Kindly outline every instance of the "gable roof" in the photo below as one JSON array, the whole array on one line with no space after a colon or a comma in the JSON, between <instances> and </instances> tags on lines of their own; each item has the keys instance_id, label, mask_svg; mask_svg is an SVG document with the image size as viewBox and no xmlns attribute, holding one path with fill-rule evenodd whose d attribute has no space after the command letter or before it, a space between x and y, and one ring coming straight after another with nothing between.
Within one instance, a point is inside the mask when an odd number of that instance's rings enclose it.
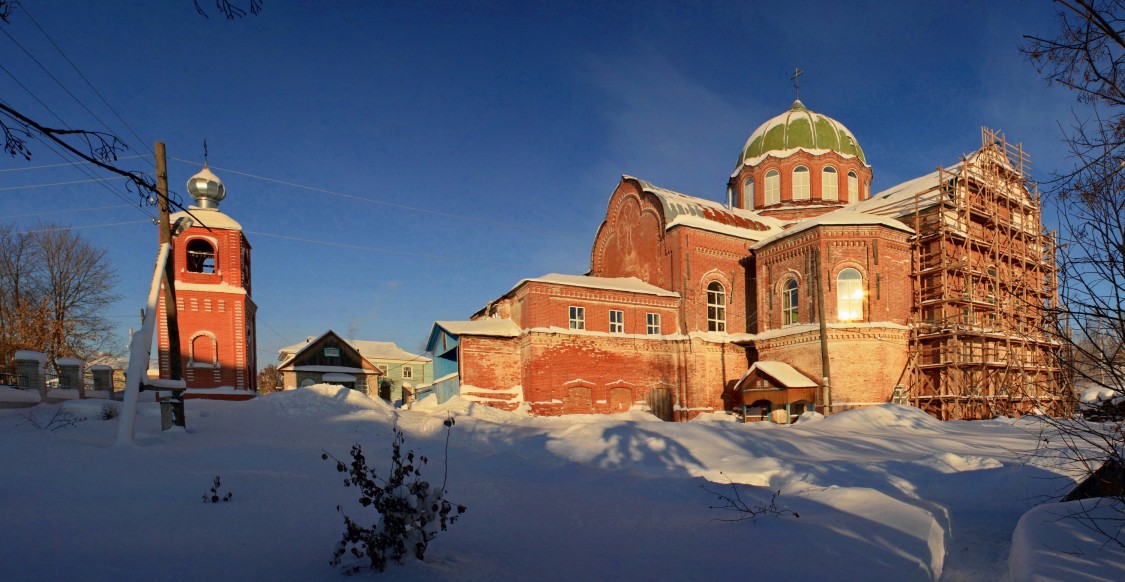
<instances>
[{"instance_id":1,"label":"gable roof","mask_svg":"<svg viewBox=\"0 0 1125 582\"><path fill-rule=\"evenodd\" d=\"M476 320L460 321L434 321L435 328L439 327L453 335L460 336L464 335L502 337L518 337L521 333L521 329L512 320L504 318L484 318Z\"/></svg>"},{"instance_id":2,"label":"gable roof","mask_svg":"<svg viewBox=\"0 0 1125 582\"><path fill-rule=\"evenodd\" d=\"M643 281L635 277L602 277L583 275L574 275L554 273L549 273L540 277L522 279L507 293L510 293L527 282L538 282L573 286L609 290L614 290L668 297L680 297L679 292L670 291Z\"/></svg>"},{"instance_id":3,"label":"gable roof","mask_svg":"<svg viewBox=\"0 0 1125 582\"><path fill-rule=\"evenodd\" d=\"M652 195L660 201L664 215L666 230L680 225L756 241L779 231L785 222L772 217L760 215L756 212L737 208L728 208L723 204L657 187L646 181L625 175L621 179L635 181L643 191Z\"/></svg>"},{"instance_id":4,"label":"gable roof","mask_svg":"<svg viewBox=\"0 0 1125 582\"><path fill-rule=\"evenodd\" d=\"M758 371L772 378L787 388L808 388L817 387L817 384L786 363L778 361L757 361L751 366L735 386L740 386L753 372Z\"/></svg>"},{"instance_id":5,"label":"gable roof","mask_svg":"<svg viewBox=\"0 0 1125 582\"><path fill-rule=\"evenodd\" d=\"M912 234L914 230L895 218L864 212L859 212L847 206L800 222L788 229L761 240L751 246L750 249L754 250L762 248L777 241L819 226L884 226Z\"/></svg>"},{"instance_id":6,"label":"gable roof","mask_svg":"<svg viewBox=\"0 0 1125 582\"><path fill-rule=\"evenodd\" d=\"M285 359L279 367L286 364L309 346L331 333L357 351L361 357L371 362L375 360L412 360L422 363L431 361L429 357L413 354L401 349L397 344L390 342L359 340L348 340L341 338L330 329L319 336L279 349L279 359Z\"/></svg>"}]
</instances>

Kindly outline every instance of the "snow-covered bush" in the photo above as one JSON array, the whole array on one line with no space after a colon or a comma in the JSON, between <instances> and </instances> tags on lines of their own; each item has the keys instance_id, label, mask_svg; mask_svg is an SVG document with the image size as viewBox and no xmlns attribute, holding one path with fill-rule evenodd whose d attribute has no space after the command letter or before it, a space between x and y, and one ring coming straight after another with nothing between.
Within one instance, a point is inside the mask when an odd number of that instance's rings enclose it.
<instances>
[{"instance_id":1,"label":"snow-covered bush","mask_svg":"<svg viewBox=\"0 0 1125 582\"><path fill-rule=\"evenodd\" d=\"M343 483L348 487L356 487L360 493L359 503L376 511L375 522L368 528L349 517L339 505L337 509L343 516L346 529L334 552L331 564L337 566L347 552L358 558L367 558L372 569L383 571L389 558L399 564L409 552L421 561L429 544L437 535L438 531L446 531L448 525L454 523L466 509L445 499L445 477L441 487L434 487L421 477L421 469L429 462L426 456L416 456L412 450L402 453L403 433L395 426L393 432L391 466L386 478L379 478L374 468L369 467L360 444L354 444L350 450L351 462L346 464L324 450L321 459L336 461L337 471L348 474ZM447 459L449 435L454 421L451 416L444 422L447 430L446 453ZM348 570L356 573L363 567L357 564Z\"/></svg>"}]
</instances>

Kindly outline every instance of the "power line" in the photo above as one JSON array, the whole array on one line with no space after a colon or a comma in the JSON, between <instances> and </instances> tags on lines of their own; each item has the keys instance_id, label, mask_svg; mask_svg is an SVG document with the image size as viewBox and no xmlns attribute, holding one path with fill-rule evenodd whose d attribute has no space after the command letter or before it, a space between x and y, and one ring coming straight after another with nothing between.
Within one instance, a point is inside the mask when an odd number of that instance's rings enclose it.
<instances>
[{"instance_id":1,"label":"power line","mask_svg":"<svg viewBox=\"0 0 1125 582\"><path fill-rule=\"evenodd\" d=\"M55 168L68 166L93 165L89 162L85 161L77 161L73 162L66 162L54 164L49 164L0 169L0 173L31 170ZM129 156L118 156L117 161L137 158L143 158L152 157L152 154L137 154Z\"/></svg>"},{"instance_id":2,"label":"power line","mask_svg":"<svg viewBox=\"0 0 1125 582\"><path fill-rule=\"evenodd\" d=\"M320 245L379 253L443 260L450 260L459 262L497 266L522 268L524 265L491 261L425 253L368 247L356 245L296 237L292 236L252 231L243 231L246 233L255 235Z\"/></svg>"},{"instance_id":3,"label":"power line","mask_svg":"<svg viewBox=\"0 0 1125 582\"><path fill-rule=\"evenodd\" d=\"M0 220L5 220L55 214L73 213L121 208L134 206L131 204L126 205L114 205L73 209L66 209L24 214L4 216L0 216Z\"/></svg>"},{"instance_id":4,"label":"power line","mask_svg":"<svg viewBox=\"0 0 1125 582\"><path fill-rule=\"evenodd\" d=\"M315 192L365 202L372 204L450 218L477 222L497 226L549 233L569 237L585 239L586 236L575 233L531 226L523 224L509 223L430 209L383 201L307 185L290 182L211 165L211 168L219 171ZM177 158L169 158L179 162L195 165L202 165L189 160Z\"/></svg>"},{"instance_id":5,"label":"power line","mask_svg":"<svg viewBox=\"0 0 1125 582\"><path fill-rule=\"evenodd\" d=\"M57 44L47 33L27 10L23 3L16 3L28 18L40 32L52 45L86 84L98 97L102 102L115 116L133 135L141 144L148 148L147 142L140 137L137 133L108 102L105 98ZM149 146L149 152L154 153Z\"/></svg>"},{"instance_id":6,"label":"power line","mask_svg":"<svg viewBox=\"0 0 1125 582\"><path fill-rule=\"evenodd\" d=\"M112 129L80 99L72 92L20 43L7 32L6 28L0 26L0 31L6 36L19 48L23 51L25 55L29 58L51 79L65 92L88 113L101 124L104 129L111 134L114 133Z\"/></svg>"},{"instance_id":7,"label":"power line","mask_svg":"<svg viewBox=\"0 0 1125 582\"><path fill-rule=\"evenodd\" d=\"M7 191L25 189L31 189L51 187L96 182L103 182L111 180L122 180L127 178L119 176L118 177L100 178L95 178L83 180L78 180L62 182L28 185L5 187L0 187L0 191Z\"/></svg>"},{"instance_id":8,"label":"power line","mask_svg":"<svg viewBox=\"0 0 1125 582\"><path fill-rule=\"evenodd\" d=\"M67 226L30 230L24 231L24 234L38 233L43 232L50 232L66 230L78 230L96 228L128 225L143 224L151 224L151 220L142 220L138 221L129 221L114 223L109 223L92 225L72 226Z\"/></svg>"}]
</instances>

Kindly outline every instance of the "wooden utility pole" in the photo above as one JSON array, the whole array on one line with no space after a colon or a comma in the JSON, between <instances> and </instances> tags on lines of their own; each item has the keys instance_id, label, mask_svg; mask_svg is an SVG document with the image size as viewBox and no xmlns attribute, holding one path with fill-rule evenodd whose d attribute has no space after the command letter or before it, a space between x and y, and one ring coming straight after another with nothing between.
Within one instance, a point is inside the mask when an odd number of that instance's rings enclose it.
<instances>
[{"instance_id":1,"label":"wooden utility pole","mask_svg":"<svg viewBox=\"0 0 1125 582\"><path fill-rule=\"evenodd\" d=\"M162 283L166 317L165 327L168 335L168 354L171 378L175 380L183 380L183 369L174 282L175 268L173 239L171 230L165 143L156 141L155 146L156 176L156 186L158 194L159 220L159 243L169 244L171 249L169 258L165 264ZM168 418L162 422L164 430L171 427L168 425L185 426L182 391L174 391L168 407L162 405L162 418L164 409L168 408Z\"/></svg>"},{"instance_id":2,"label":"wooden utility pole","mask_svg":"<svg viewBox=\"0 0 1125 582\"><path fill-rule=\"evenodd\" d=\"M830 412L832 406L830 372L827 331L826 313L823 284L821 273L821 258L819 249L814 249L813 279L816 291L820 337L820 342L822 361L823 387L823 405L826 413Z\"/></svg>"}]
</instances>

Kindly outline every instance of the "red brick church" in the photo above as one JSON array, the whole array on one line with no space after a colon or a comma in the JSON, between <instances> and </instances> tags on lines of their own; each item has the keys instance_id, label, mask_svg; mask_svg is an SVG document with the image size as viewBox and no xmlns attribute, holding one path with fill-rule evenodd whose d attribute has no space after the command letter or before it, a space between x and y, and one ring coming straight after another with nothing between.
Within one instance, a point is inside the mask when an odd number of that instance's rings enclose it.
<instances>
[{"instance_id":1,"label":"red brick church","mask_svg":"<svg viewBox=\"0 0 1125 582\"><path fill-rule=\"evenodd\" d=\"M190 225L174 237L174 254L168 259L174 262L176 303L181 357L184 379L191 396L211 395L221 398L253 395L256 390L256 307L251 294L251 247L239 223L219 210L219 204L226 196L225 186L205 164L203 169L188 180L187 189L196 202L188 211L172 214L171 221L182 220ZM160 378L171 378L170 345L166 317L166 307L162 295L159 307L157 334Z\"/></svg>"},{"instance_id":2,"label":"red brick church","mask_svg":"<svg viewBox=\"0 0 1125 582\"><path fill-rule=\"evenodd\" d=\"M551 274L522 280L465 321L435 321L426 348L434 354L435 389L508 409L522 408L536 415L619 412L639 405L668 420L684 420L704 412L760 410L784 421L805 410L834 411L894 401L911 403L941 418L971 418L1044 409L1057 411L1063 395L1042 308L1055 298L1051 238L1041 227L1038 196L1028 186L1023 152L987 130L982 148L954 165L873 195L869 190L873 171L853 134L843 125L796 102L751 133L727 182L727 200L720 202L673 192L624 175L610 196L605 219L593 241L590 270L586 275Z\"/></svg>"}]
</instances>

